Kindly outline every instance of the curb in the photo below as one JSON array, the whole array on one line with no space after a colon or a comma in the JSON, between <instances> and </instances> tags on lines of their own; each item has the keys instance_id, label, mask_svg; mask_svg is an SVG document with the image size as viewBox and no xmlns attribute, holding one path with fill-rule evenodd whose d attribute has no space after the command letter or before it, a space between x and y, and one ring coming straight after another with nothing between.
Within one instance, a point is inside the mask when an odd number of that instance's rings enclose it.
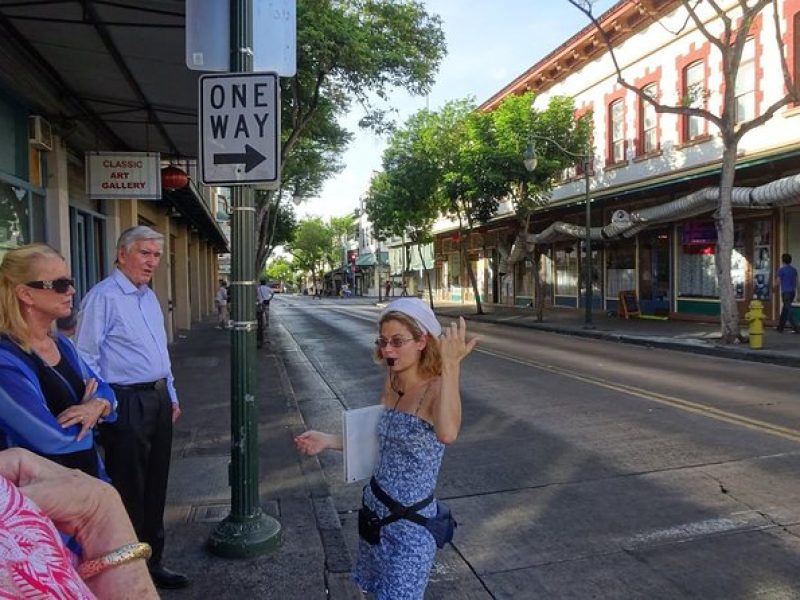
<instances>
[{"instance_id":1,"label":"curb","mask_svg":"<svg viewBox=\"0 0 800 600\"><path fill-rule=\"evenodd\" d=\"M484 322L519 328L537 330L564 335L594 339L607 340L641 346L662 348L672 350L744 361L771 364L796 368L800 368L800 358L769 351L759 351L725 346L717 344L699 344L665 340L667 339L630 334L626 334L600 330L586 330L547 324L500 320L490 315L458 314L465 319L480 322ZM453 314L439 310L434 310L437 315L453 318Z\"/></svg>"},{"instance_id":2,"label":"curb","mask_svg":"<svg viewBox=\"0 0 800 600\"><path fill-rule=\"evenodd\" d=\"M297 456L309 494L325 558L325 570L324 574L327 597L332 600L364 600L362 596L350 578L353 562L343 534L340 520L321 465L317 457L303 457ZM290 415L291 429L290 433L292 438L308 429L300 409L282 357L275 353L282 386L287 398L286 408Z\"/></svg>"}]
</instances>

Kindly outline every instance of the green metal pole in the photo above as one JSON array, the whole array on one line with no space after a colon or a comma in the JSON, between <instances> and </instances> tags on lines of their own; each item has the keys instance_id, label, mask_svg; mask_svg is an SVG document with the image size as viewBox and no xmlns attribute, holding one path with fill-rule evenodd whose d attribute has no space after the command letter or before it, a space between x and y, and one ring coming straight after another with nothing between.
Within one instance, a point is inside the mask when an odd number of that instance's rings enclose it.
<instances>
[{"instance_id":1,"label":"green metal pole","mask_svg":"<svg viewBox=\"0 0 800 600\"><path fill-rule=\"evenodd\" d=\"M247 558L259 555L276 548L280 543L281 525L262 511L259 497L258 423L255 393L255 248L255 213L253 188L249 186L233 186L231 192L233 209L231 239L232 250L231 265L232 312L233 328L231 334L231 459L229 467L229 483L231 487L231 512L211 533L208 544L211 553L228 558ZM252 0L230 0L231 20L231 72L249 72L253 70L252 41L253 17Z\"/></svg>"}]
</instances>

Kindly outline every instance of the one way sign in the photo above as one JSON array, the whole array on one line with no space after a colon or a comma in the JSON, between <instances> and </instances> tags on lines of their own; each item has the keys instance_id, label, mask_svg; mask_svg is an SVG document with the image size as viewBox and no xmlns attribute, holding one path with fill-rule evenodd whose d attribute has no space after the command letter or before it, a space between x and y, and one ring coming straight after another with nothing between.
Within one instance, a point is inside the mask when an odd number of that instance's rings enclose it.
<instances>
[{"instance_id":1,"label":"one way sign","mask_svg":"<svg viewBox=\"0 0 800 600\"><path fill-rule=\"evenodd\" d=\"M280 149L278 75L273 73L231 73L220 75L205 75L200 77L199 95L200 117L199 137L200 141L200 179L206 185L242 185L260 183L277 183L278 178Z\"/></svg>"}]
</instances>

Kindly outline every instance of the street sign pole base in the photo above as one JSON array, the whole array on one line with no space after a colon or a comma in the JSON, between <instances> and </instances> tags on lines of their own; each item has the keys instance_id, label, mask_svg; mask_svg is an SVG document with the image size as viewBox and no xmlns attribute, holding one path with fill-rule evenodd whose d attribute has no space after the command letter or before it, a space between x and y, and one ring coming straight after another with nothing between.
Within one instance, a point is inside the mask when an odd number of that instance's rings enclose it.
<instances>
[{"instance_id":1,"label":"street sign pole base","mask_svg":"<svg viewBox=\"0 0 800 600\"><path fill-rule=\"evenodd\" d=\"M215 555L226 558L250 558L261 555L276 549L281 543L281 527L279 522L259 509L258 513L251 517L236 517L230 514L217 525L211 533L207 544L210 552Z\"/></svg>"}]
</instances>

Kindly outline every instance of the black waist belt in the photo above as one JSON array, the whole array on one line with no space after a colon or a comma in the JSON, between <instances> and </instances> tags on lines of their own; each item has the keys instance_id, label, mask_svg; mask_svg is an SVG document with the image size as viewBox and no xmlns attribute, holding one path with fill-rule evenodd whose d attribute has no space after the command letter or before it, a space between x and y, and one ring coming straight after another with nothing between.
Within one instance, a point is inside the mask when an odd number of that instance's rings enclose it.
<instances>
[{"instance_id":1,"label":"black waist belt","mask_svg":"<svg viewBox=\"0 0 800 600\"><path fill-rule=\"evenodd\" d=\"M161 383L166 381L164 379L160 379L152 382L148 382L128 384L110 384L112 388L116 391L135 391L150 390L155 389Z\"/></svg>"},{"instance_id":2,"label":"black waist belt","mask_svg":"<svg viewBox=\"0 0 800 600\"><path fill-rule=\"evenodd\" d=\"M370 481L370 487L375 497L388 508L391 514L387 518L383 519L381 525L384 525L400 519L404 519L409 520L423 526L429 520L416 512L429 505L435 497L432 495L410 506L405 506L399 503L388 495L379 485L373 476Z\"/></svg>"}]
</instances>

